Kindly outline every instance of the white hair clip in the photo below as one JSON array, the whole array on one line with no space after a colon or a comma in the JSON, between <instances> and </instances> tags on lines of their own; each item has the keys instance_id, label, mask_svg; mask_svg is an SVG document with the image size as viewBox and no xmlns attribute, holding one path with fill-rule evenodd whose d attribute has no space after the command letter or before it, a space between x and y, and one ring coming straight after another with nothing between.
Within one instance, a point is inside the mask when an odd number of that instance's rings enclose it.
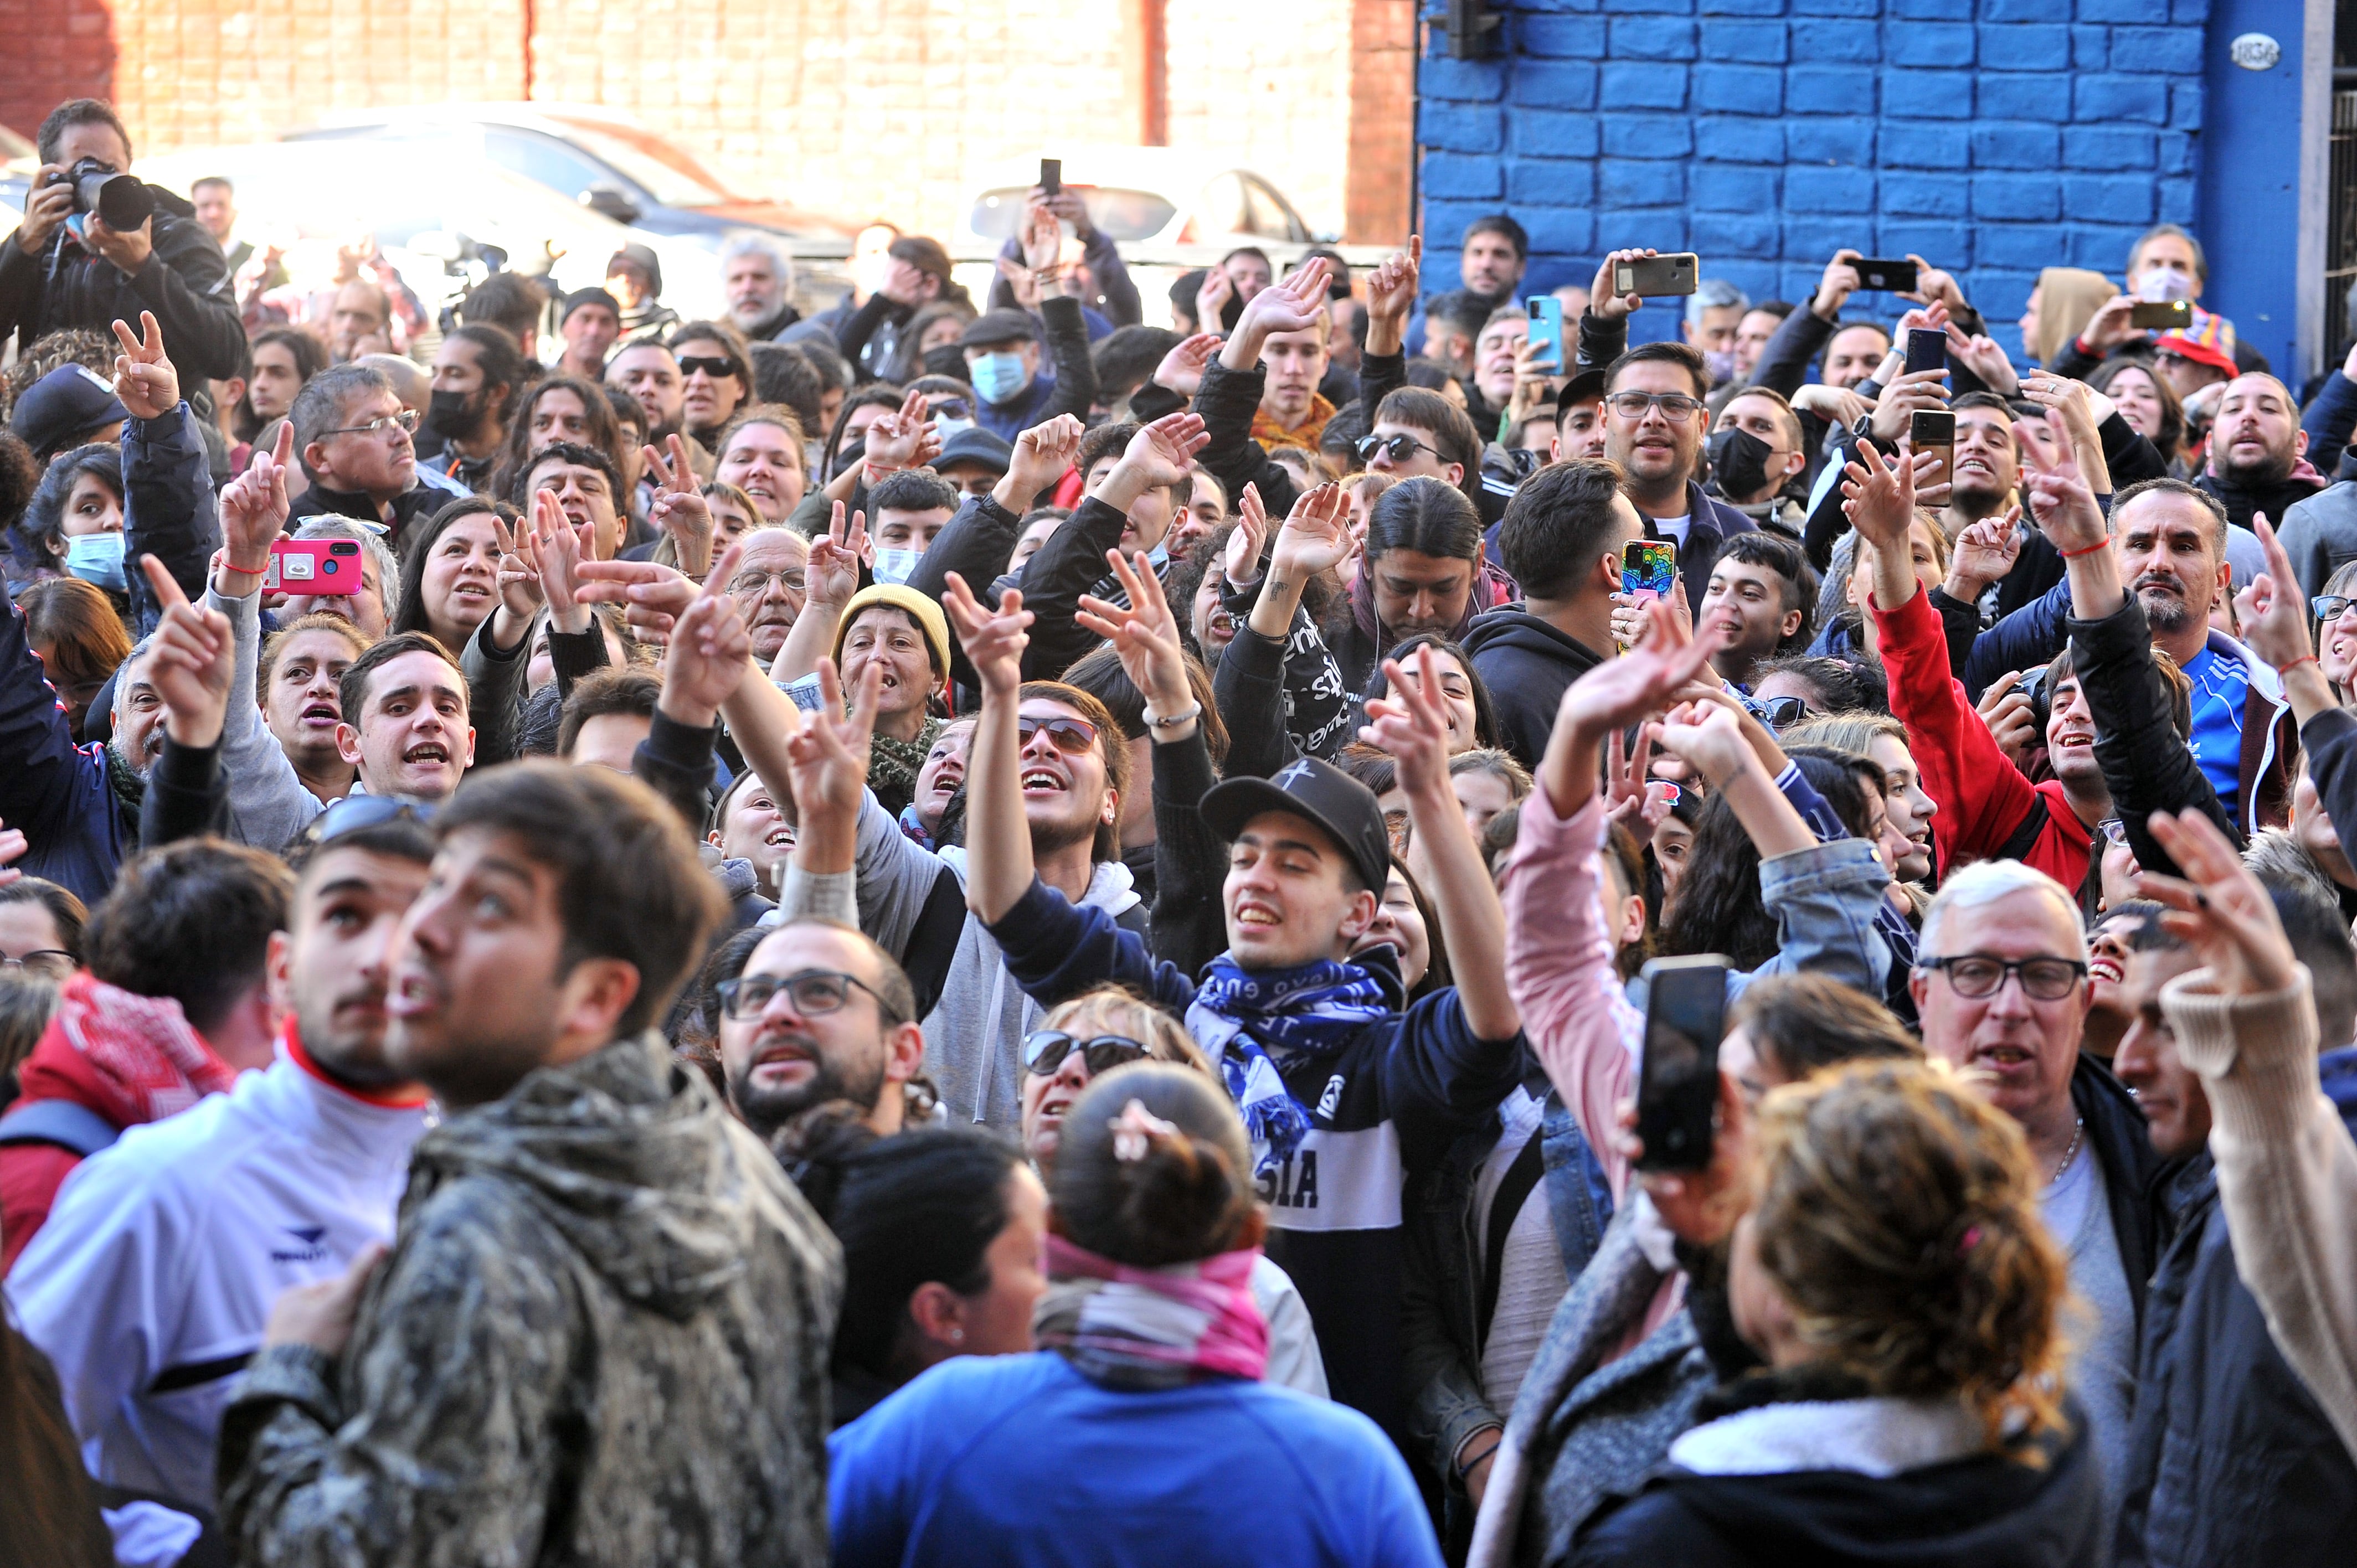
<instances>
[{"instance_id":1,"label":"white hair clip","mask_svg":"<svg viewBox=\"0 0 2357 1568\"><path fill-rule=\"evenodd\" d=\"M1146 1158L1154 1137L1175 1135L1180 1131L1175 1124L1153 1115L1139 1100L1132 1098L1125 1105L1121 1114L1107 1122L1114 1134L1114 1152L1117 1162L1135 1162Z\"/></svg>"}]
</instances>

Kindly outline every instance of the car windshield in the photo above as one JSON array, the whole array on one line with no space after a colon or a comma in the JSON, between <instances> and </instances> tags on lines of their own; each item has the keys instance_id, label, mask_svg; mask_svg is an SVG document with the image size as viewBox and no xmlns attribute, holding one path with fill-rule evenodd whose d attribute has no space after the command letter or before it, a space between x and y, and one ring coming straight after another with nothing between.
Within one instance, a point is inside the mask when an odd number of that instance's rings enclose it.
<instances>
[{"instance_id":1,"label":"car windshield","mask_svg":"<svg viewBox=\"0 0 2357 1568\"><path fill-rule=\"evenodd\" d=\"M718 206L735 198L683 151L657 139L620 127L579 121L563 121L568 138L597 156L606 160L645 188L660 204L676 207Z\"/></svg>"},{"instance_id":2,"label":"car windshield","mask_svg":"<svg viewBox=\"0 0 2357 1568\"><path fill-rule=\"evenodd\" d=\"M1082 194L1092 225L1115 242L1146 240L1163 231L1176 212L1176 207L1163 196L1148 191L1117 188L1073 187ZM1029 188L1007 188L986 191L974 203L972 226L978 234L994 240L1014 236L1020 222Z\"/></svg>"}]
</instances>

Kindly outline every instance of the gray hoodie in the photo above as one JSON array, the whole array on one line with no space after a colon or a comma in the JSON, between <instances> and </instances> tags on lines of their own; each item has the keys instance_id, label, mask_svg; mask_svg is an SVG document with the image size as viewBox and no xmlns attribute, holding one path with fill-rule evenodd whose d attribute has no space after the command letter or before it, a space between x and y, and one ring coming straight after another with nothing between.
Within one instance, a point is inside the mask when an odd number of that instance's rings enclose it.
<instances>
[{"instance_id":1,"label":"gray hoodie","mask_svg":"<svg viewBox=\"0 0 2357 1568\"><path fill-rule=\"evenodd\" d=\"M840 1249L762 1146L652 1033L531 1074L502 1100L455 1115L418 1143L392 1251L368 1284L342 1357L282 1345L258 1356L225 1419L220 1445L221 1522L238 1561L296 1568L316 1565L559 1563L626 1568L822 1563L827 1556L825 1466L829 1348L844 1282Z\"/></svg>"},{"instance_id":2,"label":"gray hoodie","mask_svg":"<svg viewBox=\"0 0 2357 1568\"><path fill-rule=\"evenodd\" d=\"M1016 1132L1020 1125L1021 1041L1045 1014L1007 972L1002 952L979 918L968 912L934 1009L923 1019L926 1070L939 1089L944 1116ZM847 902L845 884L856 881L856 922L878 945L905 962L908 943L945 865L963 880L963 849L927 850L906 836L870 790L862 801L853 873L813 876L791 870L780 908L780 921L813 917L844 918ZM1097 864L1081 904L1118 917L1139 905L1127 867L1113 860Z\"/></svg>"}]
</instances>

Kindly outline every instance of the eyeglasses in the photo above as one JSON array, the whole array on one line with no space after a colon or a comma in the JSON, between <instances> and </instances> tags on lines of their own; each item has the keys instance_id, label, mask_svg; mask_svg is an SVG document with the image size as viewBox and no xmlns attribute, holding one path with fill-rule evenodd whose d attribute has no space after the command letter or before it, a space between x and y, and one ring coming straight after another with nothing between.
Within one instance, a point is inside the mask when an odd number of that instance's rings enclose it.
<instances>
[{"instance_id":1,"label":"eyeglasses","mask_svg":"<svg viewBox=\"0 0 2357 1568\"><path fill-rule=\"evenodd\" d=\"M2317 619L2327 622L2337 620L2357 600L2346 596L2333 595L2319 595L2310 598L2311 608Z\"/></svg>"},{"instance_id":2,"label":"eyeglasses","mask_svg":"<svg viewBox=\"0 0 2357 1568\"><path fill-rule=\"evenodd\" d=\"M32 977L62 980L70 976L78 967L78 961L72 954L62 950L36 950L18 956L11 956L0 952L0 974L13 975L20 972Z\"/></svg>"},{"instance_id":3,"label":"eyeglasses","mask_svg":"<svg viewBox=\"0 0 2357 1568\"><path fill-rule=\"evenodd\" d=\"M2042 956L2010 961L1985 954L1919 959L1918 968L1927 971L1944 971L1949 983L1958 995L1970 999L1994 997L2009 978L2018 977L2024 993L2034 1000L2055 1001L2069 997L2087 972L2087 965L2081 961Z\"/></svg>"},{"instance_id":4,"label":"eyeglasses","mask_svg":"<svg viewBox=\"0 0 2357 1568\"><path fill-rule=\"evenodd\" d=\"M728 359L722 357L680 357L677 361L683 378L701 371L712 380L737 376L736 367Z\"/></svg>"},{"instance_id":5,"label":"eyeglasses","mask_svg":"<svg viewBox=\"0 0 2357 1568\"><path fill-rule=\"evenodd\" d=\"M1665 419L1674 424L1686 424L1704 404L1696 399L1678 393L1650 393L1631 391L1613 393L1605 400L1611 413L1626 420L1641 420L1650 410L1658 406Z\"/></svg>"},{"instance_id":6,"label":"eyeglasses","mask_svg":"<svg viewBox=\"0 0 2357 1568\"><path fill-rule=\"evenodd\" d=\"M1805 699L1794 695L1768 699L1744 698L1741 703L1746 711L1771 728L1780 730L1799 723L1810 714Z\"/></svg>"},{"instance_id":7,"label":"eyeglasses","mask_svg":"<svg viewBox=\"0 0 2357 1568\"><path fill-rule=\"evenodd\" d=\"M787 992L794 1011L804 1017L823 1016L838 1011L848 1002L852 987L866 993L875 1000L879 1015L895 1024L908 1021L871 986L846 972L809 970L790 976L746 975L720 983L715 989L726 1015L740 1022L759 1019L780 991Z\"/></svg>"},{"instance_id":8,"label":"eyeglasses","mask_svg":"<svg viewBox=\"0 0 2357 1568\"><path fill-rule=\"evenodd\" d=\"M1074 1049L1081 1051L1092 1078L1128 1063L1146 1058L1150 1054L1146 1047L1129 1037L1107 1035L1083 1040L1060 1030L1039 1030L1028 1035L1023 1041L1023 1058L1028 1072L1042 1076L1055 1073Z\"/></svg>"},{"instance_id":9,"label":"eyeglasses","mask_svg":"<svg viewBox=\"0 0 2357 1568\"><path fill-rule=\"evenodd\" d=\"M1067 755L1082 755L1092 749L1096 744L1098 733L1095 726L1081 719L1060 716L1045 719L1019 716L1017 720L1018 744L1027 746L1042 729L1047 731L1058 750Z\"/></svg>"},{"instance_id":10,"label":"eyeglasses","mask_svg":"<svg viewBox=\"0 0 2357 1568\"><path fill-rule=\"evenodd\" d=\"M326 844L338 837L404 819L422 826L430 824L436 809L433 803L407 800L389 795L351 795L331 803L319 818L311 840L315 846Z\"/></svg>"},{"instance_id":11,"label":"eyeglasses","mask_svg":"<svg viewBox=\"0 0 2357 1568\"><path fill-rule=\"evenodd\" d=\"M321 433L322 436L347 434L380 435L393 427L404 433L414 432L419 422L419 415L415 411L404 408L393 414L382 415L358 425L330 429Z\"/></svg>"},{"instance_id":12,"label":"eyeglasses","mask_svg":"<svg viewBox=\"0 0 2357 1568\"><path fill-rule=\"evenodd\" d=\"M1371 461L1378 451L1387 452L1393 462L1405 462L1419 450L1431 453L1437 459L1441 455L1437 449L1404 433L1386 437L1371 435L1361 438L1356 444L1356 450L1362 460Z\"/></svg>"},{"instance_id":13,"label":"eyeglasses","mask_svg":"<svg viewBox=\"0 0 2357 1568\"><path fill-rule=\"evenodd\" d=\"M2109 843L2115 846L2125 847L2128 842L2124 820L2118 817L2102 819L2098 825L2099 830Z\"/></svg>"},{"instance_id":14,"label":"eyeglasses","mask_svg":"<svg viewBox=\"0 0 2357 1568\"><path fill-rule=\"evenodd\" d=\"M772 584L780 583L791 593L800 594L806 590L806 572L802 569L785 569L773 572L751 568L738 572L727 584L727 593L736 597L756 597L767 593Z\"/></svg>"}]
</instances>

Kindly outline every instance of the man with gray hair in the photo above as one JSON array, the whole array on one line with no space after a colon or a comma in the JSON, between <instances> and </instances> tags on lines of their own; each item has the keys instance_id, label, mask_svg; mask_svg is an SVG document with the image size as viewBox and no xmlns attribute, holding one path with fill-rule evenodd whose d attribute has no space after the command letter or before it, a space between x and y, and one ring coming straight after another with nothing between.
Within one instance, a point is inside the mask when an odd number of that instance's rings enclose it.
<instances>
[{"instance_id":1,"label":"man with gray hair","mask_svg":"<svg viewBox=\"0 0 2357 1568\"><path fill-rule=\"evenodd\" d=\"M2093 1308L2096 1321L2078 1347L2071 1380L2087 1415L2114 1503L2126 1464L2136 1351L2145 1297L2163 1240L2147 1195L2162 1168L2135 1101L2104 1066L2079 1049L2089 1003L2087 945L2077 906L2059 882L2017 860L1975 863L1948 877L1925 915L1911 985L1927 1053L1980 1076L1991 1102L2020 1122L2039 1174L2041 1211L2067 1256L2072 1292Z\"/></svg>"},{"instance_id":2,"label":"man with gray hair","mask_svg":"<svg viewBox=\"0 0 2357 1568\"><path fill-rule=\"evenodd\" d=\"M1682 329L1684 341L1702 352L1713 387L1724 385L1736 376L1735 350L1738 329L1751 303L1742 290L1724 279L1700 279L1695 293L1686 298Z\"/></svg>"},{"instance_id":3,"label":"man with gray hair","mask_svg":"<svg viewBox=\"0 0 2357 1568\"><path fill-rule=\"evenodd\" d=\"M772 341L802 317L791 301L795 280L791 257L781 244L768 235L741 231L726 239L718 252L729 320L751 341Z\"/></svg>"},{"instance_id":4,"label":"man with gray hair","mask_svg":"<svg viewBox=\"0 0 2357 1568\"><path fill-rule=\"evenodd\" d=\"M471 493L463 486L418 465L411 437L418 415L403 404L388 377L377 370L361 365L338 365L322 371L304 385L290 409L295 457L309 482L308 489L290 501L295 517L330 512L392 529L399 539L414 522Z\"/></svg>"}]
</instances>

